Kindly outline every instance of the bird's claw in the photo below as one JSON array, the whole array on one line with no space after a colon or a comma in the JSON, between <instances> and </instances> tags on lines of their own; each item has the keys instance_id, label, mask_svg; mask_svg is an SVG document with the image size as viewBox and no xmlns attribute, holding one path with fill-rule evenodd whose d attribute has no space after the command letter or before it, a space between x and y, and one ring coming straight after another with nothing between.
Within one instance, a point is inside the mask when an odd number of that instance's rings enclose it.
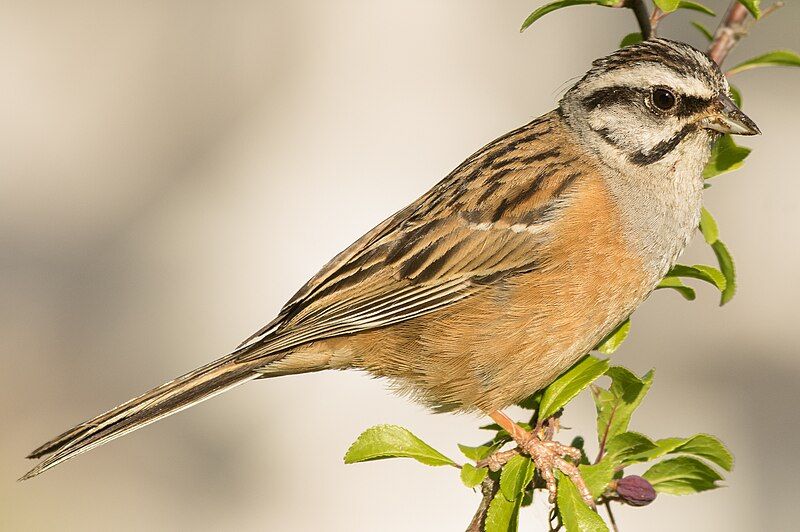
<instances>
[{"instance_id":1,"label":"bird's claw","mask_svg":"<svg viewBox=\"0 0 800 532\"><path fill-rule=\"evenodd\" d=\"M549 499L552 504L556 501L557 486L554 471L559 470L569 478L574 483L582 498L592 509L596 506L594 500L576 465L564 459L565 455L577 462L581 460L581 452L577 449L552 440L543 440L534 434L530 434L527 440L517 442L522 451L529 455L533 461L537 470L544 481L549 494Z\"/></svg>"},{"instance_id":2,"label":"bird's claw","mask_svg":"<svg viewBox=\"0 0 800 532\"><path fill-rule=\"evenodd\" d=\"M556 501L557 486L555 475L556 470L560 471L574 483L581 497L589 507L595 509L595 502L583 478L577 465L582 460L582 452L577 449L560 443L552 439L559 427L559 421L558 417L551 418L536 426L533 431L529 432L525 430L500 411L495 411L489 414L492 419L505 430L518 445L516 449L496 453L485 460L485 465L494 471L498 470L515 454L524 453L530 456L550 495L549 499L552 504ZM565 456L570 458L573 462L565 460Z\"/></svg>"}]
</instances>

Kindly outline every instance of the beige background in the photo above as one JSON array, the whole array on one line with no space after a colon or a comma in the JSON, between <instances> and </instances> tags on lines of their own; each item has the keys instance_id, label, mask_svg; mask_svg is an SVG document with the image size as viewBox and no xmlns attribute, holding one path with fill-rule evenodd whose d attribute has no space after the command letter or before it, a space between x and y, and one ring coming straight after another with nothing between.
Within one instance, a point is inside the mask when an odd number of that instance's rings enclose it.
<instances>
[{"instance_id":1,"label":"beige background","mask_svg":"<svg viewBox=\"0 0 800 532\"><path fill-rule=\"evenodd\" d=\"M275 1L223 2L4 2L0 14L0 391L0 530L460 530L465 526L479 498L459 484L456 471L397 460L344 467L341 457L360 430L380 422L400 423L454 457L457 442L478 443L483 435L474 416L436 416L386 392L384 384L354 373L283 378L249 385L80 458L28 483L13 482L30 464L22 458L31 448L64 428L227 351L275 314L283 302L331 256L387 215L415 198L485 142L551 109L569 80L584 73L593 58L608 53L634 25L630 12L581 6L550 15L522 36L516 31L536 1ZM765 133L743 143L756 149L745 170L719 179L706 197L737 260L741 286L736 300L721 310L711 289L700 288L698 302L685 304L676 294L658 292L636 315L632 337L614 359L640 372L657 367L657 383L631 427L658 437L706 431L722 437L737 455L736 468L724 489L693 497L661 497L648 509L618 509L623 530L785 530L797 521L799 329L797 320L800 211L797 143L799 71L774 69L745 73L735 80L745 94L745 108ZM800 48L800 6L792 5L759 26L732 60L780 47ZM593 407L585 396L569 411L564 439L593 430ZM663 23L663 35L702 43L683 14ZM547 509L541 506L523 512L523 530L539 530ZM708 259L709 251L696 241L685 261Z\"/></svg>"}]
</instances>

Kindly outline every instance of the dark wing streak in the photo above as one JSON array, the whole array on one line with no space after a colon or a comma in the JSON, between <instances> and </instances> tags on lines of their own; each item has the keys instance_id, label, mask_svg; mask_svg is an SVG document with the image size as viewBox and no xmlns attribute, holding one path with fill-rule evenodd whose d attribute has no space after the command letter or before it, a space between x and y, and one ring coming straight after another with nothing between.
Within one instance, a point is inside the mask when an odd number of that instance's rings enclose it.
<instances>
[{"instance_id":1,"label":"dark wing streak","mask_svg":"<svg viewBox=\"0 0 800 532\"><path fill-rule=\"evenodd\" d=\"M477 256L481 255L485 252L486 244L485 239L481 244L480 249L474 250L478 252L466 253L456 261L451 264L448 268L444 268L439 272L439 277L444 277L458 271L470 271L469 264L476 262Z\"/></svg>"},{"instance_id":2,"label":"dark wing streak","mask_svg":"<svg viewBox=\"0 0 800 532\"><path fill-rule=\"evenodd\" d=\"M395 291L388 293L379 286L376 290L368 291L360 297L347 299L321 307L310 314L302 316L294 323L295 327L310 323L318 323L323 319L327 320L350 313L360 311L368 307L374 309L384 308L388 304L414 297L420 293L430 289L430 285L416 285L410 284ZM438 284L438 288L443 290L462 281L457 279Z\"/></svg>"},{"instance_id":3,"label":"dark wing streak","mask_svg":"<svg viewBox=\"0 0 800 532\"><path fill-rule=\"evenodd\" d=\"M415 282L422 283L420 276L425 269L438 260L447 258L451 251L457 251L459 247L464 246L464 241L468 239L469 235L464 235L462 231L452 231L452 230L433 240L428 246L414 254L409 254L406 260L400 264L399 276ZM434 275L431 279L440 277Z\"/></svg>"},{"instance_id":4,"label":"dark wing streak","mask_svg":"<svg viewBox=\"0 0 800 532\"><path fill-rule=\"evenodd\" d=\"M317 321L322 317L334 315L341 309L346 307L349 308L355 306L359 308L366 302L373 302L371 298L378 297L374 301L374 304L378 304L392 297L400 297L407 294L412 291L418 291L423 287L411 285L409 285L390 294L380 291L368 292L359 297L348 300L347 299L332 303L329 305L321 307L299 318L295 323L299 326L310 322Z\"/></svg>"},{"instance_id":5,"label":"dark wing streak","mask_svg":"<svg viewBox=\"0 0 800 532\"><path fill-rule=\"evenodd\" d=\"M335 316L336 319L352 321L368 322L369 318L384 316L388 316L397 311L417 304L421 301L423 302L442 295L454 294L467 288L469 284L463 279L443 285L434 285L426 287L426 289L417 293L412 297L397 301L392 301L386 302L379 306L365 305L360 309L355 312L348 312L340 316Z\"/></svg>"},{"instance_id":6,"label":"dark wing streak","mask_svg":"<svg viewBox=\"0 0 800 532\"><path fill-rule=\"evenodd\" d=\"M488 257L484 257L484 261L473 268L482 275L489 273L495 268L504 263L507 259L520 250L524 244L530 243L522 239L510 239L496 252ZM505 271L509 270L518 265L511 261L506 268L501 269Z\"/></svg>"},{"instance_id":7,"label":"dark wing streak","mask_svg":"<svg viewBox=\"0 0 800 532\"><path fill-rule=\"evenodd\" d=\"M501 261L516 248L526 243L523 239L513 239L514 234L509 230L494 231L481 231L483 238L480 252L472 256L470 261L463 266L461 270L474 272L475 275L484 275L486 271Z\"/></svg>"},{"instance_id":8,"label":"dark wing streak","mask_svg":"<svg viewBox=\"0 0 800 532\"><path fill-rule=\"evenodd\" d=\"M311 325L320 324L322 319L327 323L331 323L337 320L346 321L357 319L362 319L417 301L418 299L443 292L455 290L463 287L464 279L457 279L446 283L435 285L419 286L410 291L404 291L399 298L397 293L381 296L380 292L372 298L365 299L357 306L345 308L338 312L320 315Z\"/></svg>"}]
</instances>

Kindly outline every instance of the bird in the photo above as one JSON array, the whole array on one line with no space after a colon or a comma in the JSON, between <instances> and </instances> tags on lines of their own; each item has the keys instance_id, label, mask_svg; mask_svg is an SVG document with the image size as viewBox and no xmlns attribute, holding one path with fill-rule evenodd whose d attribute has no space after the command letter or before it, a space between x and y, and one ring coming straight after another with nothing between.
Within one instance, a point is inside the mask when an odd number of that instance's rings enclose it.
<instances>
[{"instance_id":1,"label":"bird","mask_svg":"<svg viewBox=\"0 0 800 532\"><path fill-rule=\"evenodd\" d=\"M439 412L477 412L491 417L531 456L554 496L556 468L574 479L588 505L593 502L574 464L564 458L577 458L575 450L515 424L502 410L542 389L593 348L644 301L677 260L698 226L704 189L702 173L714 143L722 134L759 135L759 127L732 102L728 81L710 57L686 44L664 39L649 39L603 56L561 97L557 108L500 137L478 150L417 200L386 219L332 259L284 305L276 317L230 353L70 429L32 451L28 458L45 458L20 479L28 479L82 453L247 382L278 376L328 370L357 369L388 380L392 389Z\"/></svg>"}]
</instances>

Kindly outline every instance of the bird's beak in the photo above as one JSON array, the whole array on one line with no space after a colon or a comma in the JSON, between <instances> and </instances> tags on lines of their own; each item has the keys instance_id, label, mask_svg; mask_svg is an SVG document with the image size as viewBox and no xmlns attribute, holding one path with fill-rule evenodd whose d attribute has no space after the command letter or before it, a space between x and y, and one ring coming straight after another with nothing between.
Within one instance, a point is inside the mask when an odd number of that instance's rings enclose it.
<instances>
[{"instance_id":1,"label":"bird's beak","mask_svg":"<svg viewBox=\"0 0 800 532\"><path fill-rule=\"evenodd\" d=\"M737 107L735 103L726 95L720 95L715 111L709 116L703 119L702 123L703 127L724 133L743 135L756 135L762 133L757 125Z\"/></svg>"}]
</instances>

